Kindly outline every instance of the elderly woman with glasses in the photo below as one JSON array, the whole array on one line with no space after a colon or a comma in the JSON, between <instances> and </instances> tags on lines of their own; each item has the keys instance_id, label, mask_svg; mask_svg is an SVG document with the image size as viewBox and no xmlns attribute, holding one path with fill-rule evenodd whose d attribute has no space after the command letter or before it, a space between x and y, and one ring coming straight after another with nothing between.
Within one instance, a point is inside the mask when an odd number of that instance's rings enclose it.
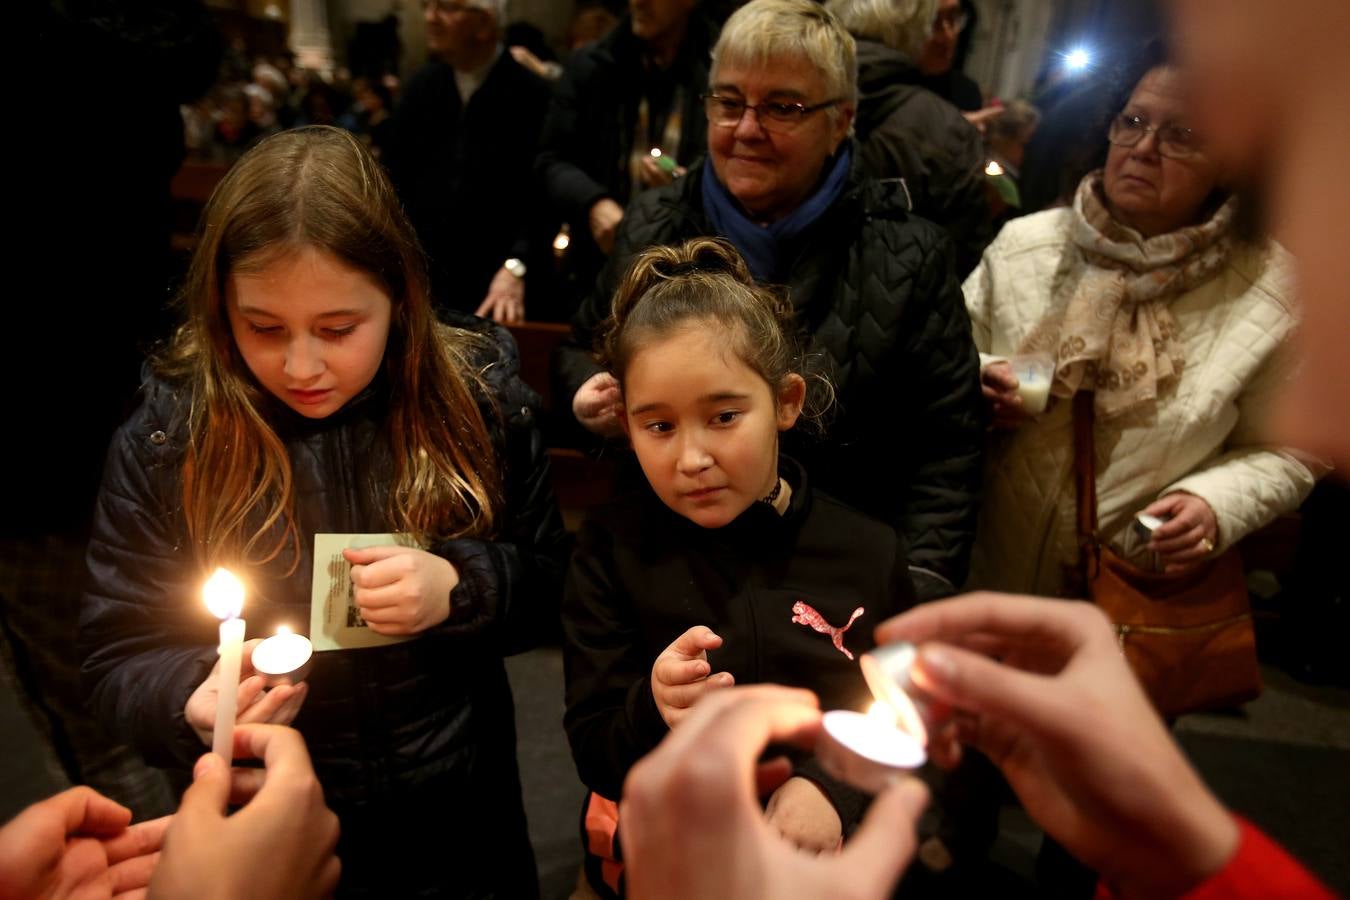
<instances>
[{"instance_id":1,"label":"elderly woman with glasses","mask_svg":"<svg viewBox=\"0 0 1350 900\"><path fill-rule=\"evenodd\" d=\"M1173 572L1191 570L1303 501L1315 481L1309 464L1269 444L1265 436L1272 395L1290 373L1285 345L1296 325L1288 256L1276 244L1235 234L1236 199L1226 192L1201 135L1191 130L1176 73L1155 45L1136 68L1145 72L1109 124L1106 165L1082 179L1072 205L1014 220L1003 229L963 288L984 363L984 392L996 422L972 578L980 586L1050 595L1076 590L1075 415L1093 425L1099 535L1113 549L1143 568ZM1048 367L1038 395L1034 366L1025 356L1039 356ZM1156 518L1151 536L1132 523L1140 512ZM1076 415L1072 398L1085 390L1093 394ZM1040 412L1047 387L1050 404Z\"/></svg>"},{"instance_id":2,"label":"elderly woman with glasses","mask_svg":"<svg viewBox=\"0 0 1350 900\"><path fill-rule=\"evenodd\" d=\"M952 244L938 228L910 214L902 183L873 181L857 168L851 130L856 104L854 41L834 16L812 0L753 0L729 18L714 49L706 102L709 155L669 186L642 194L629 206L606 269L574 320L574 343L560 354L561 373L576 419L594 434L619 437L620 386L589 355L596 328L607 315L614 287L638 251L706 235L724 236L738 248L759 281L787 286L801 328L810 333L812 349L829 363L839 402L825 439L785 446L822 489L893 525L906 541L917 594L922 599L948 594L963 580L974 534L984 417L969 323L952 270Z\"/></svg>"}]
</instances>

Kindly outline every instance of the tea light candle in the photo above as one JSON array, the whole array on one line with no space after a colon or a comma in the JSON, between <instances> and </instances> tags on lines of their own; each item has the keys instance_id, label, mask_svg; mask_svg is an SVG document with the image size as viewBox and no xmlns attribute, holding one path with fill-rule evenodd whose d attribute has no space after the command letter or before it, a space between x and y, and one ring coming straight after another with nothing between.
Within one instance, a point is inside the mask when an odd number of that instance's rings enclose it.
<instances>
[{"instance_id":1,"label":"tea light candle","mask_svg":"<svg viewBox=\"0 0 1350 900\"><path fill-rule=\"evenodd\" d=\"M866 714L845 710L835 710L825 713L822 719L822 736L817 744L816 755L822 766L830 775L868 793L876 794L897 778L909 775L927 761L926 752L918 739L898 728L895 716L884 704L877 702Z\"/></svg>"},{"instance_id":2,"label":"tea light candle","mask_svg":"<svg viewBox=\"0 0 1350 900\"><path fill-rule=\"evenodd\" d=\"M296 634L285 625L279 627L275 635L264 640L252 652L252 664L255 671L263 677L268 688L284 684L294 685L304 680L308 673L313 652L312 644L305 636Z\"/></svg>"},{"instance_id":3,"label":"tea light candle","mask_svg":"<svg viewBox=\"0 0 1350 900\"><path fill-rule=\"evenodd\" d=\"M244 589L242 584L230 571L219 567L203 586L203 599L208 609L221 620L219 632L219 665L216 715L213 733L213 752L222 757L228 766L232 761L233 730L236 719L242 648L246 624L241 617Z\"/></svg>"},{"instance_id":4,"label":"tea light candle","mask_svg":"<svg viewBox=\"0 0 1350 900\"><path fill-rule=\"evenodd\" d=\"M677 166L677 162L671 157L665 156L660 148L653 147L650 151L650 156L654 159L661 170L668 174L673 174Z\"/></svg>"}]
</instances>

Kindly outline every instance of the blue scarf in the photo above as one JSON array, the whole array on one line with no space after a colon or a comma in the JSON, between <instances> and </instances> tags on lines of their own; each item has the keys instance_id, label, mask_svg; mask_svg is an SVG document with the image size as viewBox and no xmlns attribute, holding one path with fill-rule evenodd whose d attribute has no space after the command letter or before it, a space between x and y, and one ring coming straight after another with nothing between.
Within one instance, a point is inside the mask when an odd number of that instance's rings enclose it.
<instances>
[{"instance_id":1,"label":"blue scarf","mask_svg":"<svg viewBox=\"0 0 1350 900\"><path fill-rule=\"evenodd\" d=\"M851 162L851 146L846 142L816 192L788 216L767 226L760 225L746 217L735 200L719 181L711 164L703 167L702 196L705 212L718 235L730 241L745 258L752 274L760 281L780 283L786 280L784 248L821 216L839 197L846 185Z\"/></svg>"}]
</instances>

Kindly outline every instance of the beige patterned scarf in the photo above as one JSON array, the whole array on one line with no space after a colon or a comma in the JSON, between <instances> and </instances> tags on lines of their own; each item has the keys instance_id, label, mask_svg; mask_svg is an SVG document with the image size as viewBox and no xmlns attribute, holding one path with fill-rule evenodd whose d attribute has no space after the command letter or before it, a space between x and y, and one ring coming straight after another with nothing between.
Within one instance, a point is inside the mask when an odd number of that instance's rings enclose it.
<instances>
[{"instance_id":1,"label":"beige patterned scarf","mask_svg":"<svg viewBox=\"0 0 1350 900\"><path fill-rule=\"evenodd\" d=\"M1069 237L1081 253L1069 253L1081 263L1072 267L1056 288L1069 296L1053 305L1059 326L1046 322L1028 340L1047 348L1057 358L1053 394L1070 398L1080 389L1095 390L1097 414L1110 418L1156 400L1159 387L1179 378L1185 365L1175 321L1168 307L1169 301L1216 276L1226 265L1233 242L1230 234L1235 204L1231 198L1206 222L1149 238L1113 220L1102 195L1102 172L1098 169L1081 180L1074 203Z\"/></svg>"}]
</instances>

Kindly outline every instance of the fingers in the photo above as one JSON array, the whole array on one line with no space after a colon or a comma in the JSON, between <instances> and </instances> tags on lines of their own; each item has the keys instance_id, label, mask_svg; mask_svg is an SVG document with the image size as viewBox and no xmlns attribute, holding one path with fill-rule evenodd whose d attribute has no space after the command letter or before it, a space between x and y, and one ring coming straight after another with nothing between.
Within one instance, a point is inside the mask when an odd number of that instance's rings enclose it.
<instances>
[{"instance_id":1,"label":"fingers","mask_svg":"<svg viewBox=\"0 0 1350 900\"><path fill-rule=\"evenodd\" d=\"M978 592L921 605L882 623L876 629L875 636L879 644L903 640L918 644L929 640L958 641L964 636L979 633L986 633L1007 639L1010 644L1026 641L1036 642L1045 651L1057 651L1062 660L1097 631L1109 636L1109 625L1099 611L1088 603L984 592Z\"/></svg>"},{"instance_id":2,"label":"fingers","mask_svg":"<svg viewBox=\"0 0 1350 900\"><path fill-rule=\"evenodd\" d=\"M1206 537L1204 525L1197 524L1186 528L1174 536L1160 536L1156 530L1148 548L1160 554L1170 554L1182 552L1201 546Z\"/></svg>"},{"instance_id":3,"label":"fingers","mask_svg":"<svg viewBox=\"0 0 1350 900\"><path fill-rule=\"evenodd\" d=\"M118 834L103 841L104 848L109 864L115 864L138 857L144 857L159 851L162 847L164 835L171 821L172 816L165 816L132 825Z\"/></svg>"},{"instance_id":4,"label":"fingers","mask_svg":"<svg viewBox=\"0 0 1350 900\"><path fill-rule=\"evenodd\" d=\"M957 647L940 644L926 644L921 647L914 673L916 683L939 699L962 711L988 714L1019 724L1031 732L1051 734L1058 733L1064 720L1072 717L1071 711L1064 710L1048 679L1042 675L1026 673Z\"/></svg>"},{"instance_id":5,"label":"fingers","mask_svg":"<svg viewBox=\"0 0 1350 900\"><path fill-rule=\"evenodd\" d=\"M689 684L668 685L660 688L660 700L663 705L680 709L687 709L694 706L705 694L715 690L734 687L734 677L729 673L723 672Z\"/></svg>"},{"instance_id":6,"label":"fingers","mask_svg":"<svg viewBox=\"0 0 1350 900\"><path fill-rule=\"evenodd\" d=\"M912 859L917 846L916 825L929 801L928 789L917 778L904 778L881 793L873 803L862 824L845 846L839 860L855 886L861 887L860 896L889 896L896 881Z\"/></svg>"},{"instance_id":7,"label":"fingers","mask_svg":"<svg viewBox=\"0 0 1350 900\"><path fill-rule=\"evenodd\" d=\"M999 394L1010 394L1016 391L1020 385L1020 381L1014 374L1010 365L1004 362L989 364L981 373L981 380L983 385L994 388Z\"/></svg>"},{"instance_id":8,"label":"fingers","mask_svg":"<svg viewBox=\"0 0 1350 900\"><path fill-rule=\"evenodd\" d=\"M711 672L711 666L703 659L687 660L663 657L659 657L653 669L653 678L665 685L681 685L688 684L701 680Z\"/></svg>"},{"instance_id":9,"label":"fingers","mask_svg":"<svg viewBox=\"0 0 1350 900\"><path fill-rule=\"evenodd\" d=\"M699 625L689 628L673 642L668 647L664 654L673 654L688 659L698 658L707 650L714 649L722 645L723 639L706 626Z\"/></svg>"},{"instance_id":10,"label":"fingers","mask_svg":"<svg viewBox=\"0 0 1350 900\"><path fill-rule=\"evenodd\" d=\"M78 786L60 793L39 804L54 806L59 810L67 835L81 834L90 835L113 834L125 828L130 823L132 815L129 809L85 786Z\"/></svg>"},{"instance_id":11,"label":"fingers","mask_svg":"<svg viewBox=\"0 0 1350 900\"><path fill-rule=\"evenodd\" d=\"M784 784L793 774L792 762L787 757L779 756L759 764L756 768L755 776L756 786L756 795L762 797L771 794Z\"/></svg>"},{"instance_id":12,"label":"fingers","mask_svg":"<svg viewBox=\"0 0 1350 900\"><path fill-rule=\"evenodd\" d=\"M308 685L302 681L299 685L280 685L267 691L251 706L239 715L236 721L240 724L260 723L287 724L297 715L307 693Z\"/></svg>"},{"instance_id":13,"label":"fingers","mask_svg":"<svg viewBox=\"0 0 1350 900\"><path fill-rule=\"evenodd\" d=\"M358 565L367 566L385 559L409 554L416 549L397 545L383 545L374 547L358 548L346 548L342 551L345 558L354 566ZM361 585L373 587L379 585Z\"/></svg>"},{"instance_id":14,"label":"fingers","mask_svg":"<svg viewBox=\"0 0 1350 900\"><path fill-rule=\"evenodd\" d=\"M299 732L284 726L268 724L252 724L237 727L234 732L234 753L237 758L261 758L268 772L288 777L296 775L313 776L313 769L305 743Z\"/></svg>"},{"instance_id":15,"label":"fingers","mask_svg":"<svg viewBox=\"0 0 1350 900\"><path fill-rule=\"evenodd\" d=\"M1179 493L1171 493L1155 501L1142 511L1153 516L1170 518L1179 511L1185 496Z\"/></svg>"},{"instance_id":16,"label":"fingers","mask_svg":"<svg viewBox=\"0 0 1350 900\"><path fill-rule=\"evenodd\" d=\"M771 742L810 747L819 731L820 715L817 698L809 691L769 685L754 685L721 692L707 698L693 709L680 728L672 732L655 751L670 759L680 759L686 753L718 761L718 768L752 777L755 764L764 747Z\"/></svg>"},{"instance_id":17,"label":"fingers","mask_svg":"<svg viewBox=\"0 0 1350 900\"><path fill-rule=\"evenodd\" d=\"M230 770L223 760L213 752L200 757L194 769L194 782L184 793L176 815L187 818L216 819L224 817L230 789ZM236 755L238 755L239 734L242 729L236 729L235 734Z\"/></svg>"},{"instance_id":18,"label":"fingers","mask_svg":"<svg viewBox=\"0 0 1350 900\"><path fill-rule=\"evenodd\" d=\"M160 860L161 853L157 851L146 855L134 857L110 866L108 872L112 896L118 900L131 900L138 897L144 897L155 868Z\"/></svg>"}]
</instances>

